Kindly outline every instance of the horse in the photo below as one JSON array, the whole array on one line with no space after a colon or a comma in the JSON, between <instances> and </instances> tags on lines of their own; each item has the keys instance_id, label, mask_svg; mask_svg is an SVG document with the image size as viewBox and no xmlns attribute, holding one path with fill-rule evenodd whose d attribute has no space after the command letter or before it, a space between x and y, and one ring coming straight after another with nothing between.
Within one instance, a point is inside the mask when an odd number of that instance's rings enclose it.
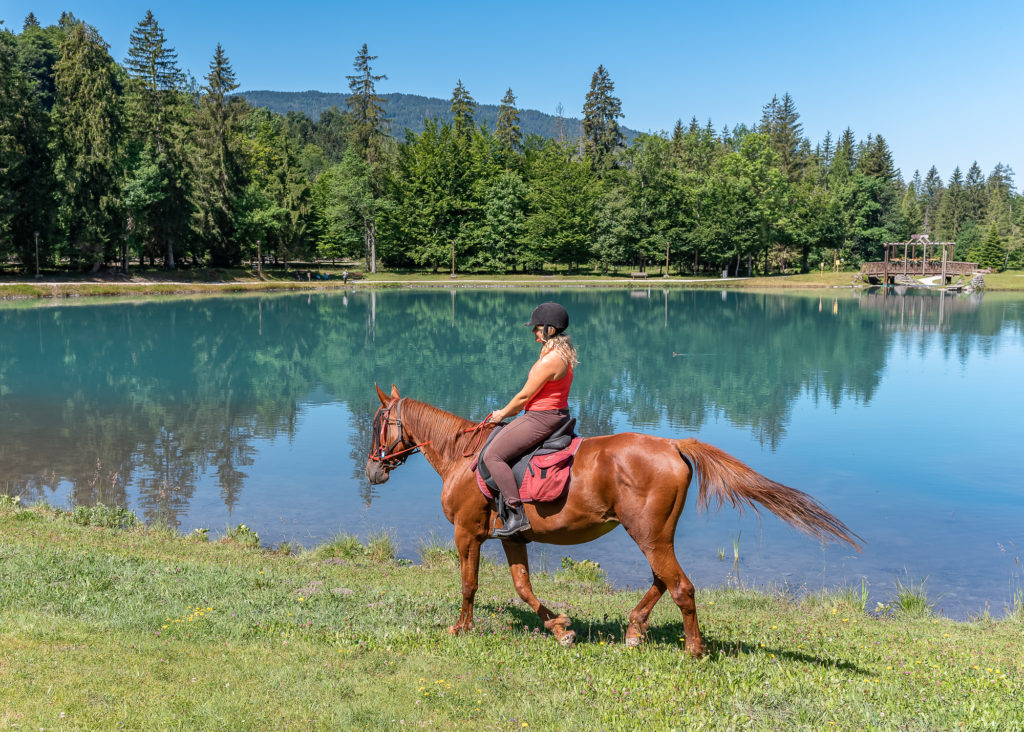
<instances>
[{"instance_id":1,"label":"horse","mask_svg":"<svg viewBox=\"0 0 1024 732\"><path fill-rule=\"evenodd\" d=\"M698 475L698 510L705 510L713 501L719 509L726 501L741 512L746 505L756 512L758 503L795 528L817 539L848 543L859 552L858 537L811 496L767 478L720 449L692 438L669 439L634 432L584 438L572 464L570 490L554 502L525 504L531 528L523 535L524 539L558 545L573 545L593 541L621 524L647 558L653 575L652 585L629 616L625 645L636 648L646 637L650 612L667 589L682 613L686 649L694 658L706 654L697 619L694 587L675 557L674 536L693 473ZM483 435L494 425L477 424L429 404L401 396L394 384L389 395L375 385L381 406L374 415L372 445L364 473L372 485L382 484L412 453L420 451L443 480L441 499L444 514L452 523L461 572L462 604L458 621L447 630L454 635L472 629L481 546L489 537L495 506L478 488L472 466ZM569 617L546 608L532 591L525 541L513 539L501 540L516 591L540 618L546 628L564 647L576 641Z\"/></svg>"}]
</instances>

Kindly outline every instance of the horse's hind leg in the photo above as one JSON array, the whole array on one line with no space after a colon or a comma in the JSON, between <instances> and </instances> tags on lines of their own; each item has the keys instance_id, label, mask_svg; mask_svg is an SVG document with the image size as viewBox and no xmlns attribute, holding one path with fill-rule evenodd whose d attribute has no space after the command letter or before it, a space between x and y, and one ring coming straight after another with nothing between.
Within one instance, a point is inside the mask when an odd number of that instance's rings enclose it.
<instances>
[{"instance_id":1,"label":"horse's hind leg","mask_svg":"<svg viewBox=\"0 0 1024 732\"><path fill-rule=\"evenodd\" d=\"M681 568L676 558L672 542L658 544L644 551L657 581L659 580L668 590L682 613L687 651L693 656L698 658L706 653L699 630L693 585ZM648 593L645 600L657 589L657 583ZM644 605L643 600L638 608Z\"/></svg>"},{"instance_id":2,"label":"horse's hind leg","mask_svg":"<svg viewBox=\"0 0 1024 732\"><path fill-rule=\"evenodd\" d=\"M640 645L648 629L648 618L655 605L666 589L666 585L655 574L652 586L644 596L630 615L625 640L626 647L635 647Z\"/></svg>"},{"instance_id":3,"label":"horse's hind leg","mask_svg":"<svg viewBox=\"0 0 1024 732\"><path fill-rule=\"evenodd\" d=\"M511 572L514 586L520 598L528 604L538 615L546 627L562 645L568 647L573 645L576 636L574 631L568 629L571 620L564 614L556 615L543 605L533 592L529 576L527 548L525 544L504 539L502 543Z\"/></svg>"}]
</instances>

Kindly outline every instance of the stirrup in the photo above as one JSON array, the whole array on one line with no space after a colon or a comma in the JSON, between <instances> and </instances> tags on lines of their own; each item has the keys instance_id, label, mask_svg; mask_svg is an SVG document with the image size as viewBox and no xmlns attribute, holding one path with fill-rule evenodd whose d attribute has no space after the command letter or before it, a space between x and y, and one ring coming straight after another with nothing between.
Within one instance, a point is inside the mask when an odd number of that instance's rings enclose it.
<instances>
[{"instance_id":1,"label":"stirrup","mask_svg":"<svg viewBox=\"0 0 1024 732\"><path fill-rule=\"evenodd\" d=\"M523 532L531 529L531 525L525 513L524 507L521 503L517 508L506 507L506 514L502 516L503 522L502 528L493 530L491 536L495 538L504 539L517 537Z\"/></svg>"}]
</instances>

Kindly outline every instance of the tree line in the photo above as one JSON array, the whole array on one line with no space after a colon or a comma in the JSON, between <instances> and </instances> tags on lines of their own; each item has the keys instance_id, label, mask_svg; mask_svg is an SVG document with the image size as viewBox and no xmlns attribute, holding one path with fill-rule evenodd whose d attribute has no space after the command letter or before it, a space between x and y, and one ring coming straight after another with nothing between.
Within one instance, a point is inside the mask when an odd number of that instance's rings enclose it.
<instances>
[{"instance_id":1,"label":"tree line","mask_svg":"<svg viewBox=\"0 0 1024 732\"><path fill-rule=\"evenodd\" d=\"M460 80L451 94L451 120L426 119L422 132L393 135L371 56L365 43L355 56L345 109L330 108L315 121L303 114L255 109L233 93L239 86L225 50L218 44L202 81L183 73L158 21L148 12L131 33L127 57L118 63L95 28L65 12L56 25L44 27L29 13L19 34L0 27L0 262L85 269L114 264L233 267L260 256L279 261L360 257L372 273L378 266L449 271L527 272L553 265L572 271L606 271L623 265L682 273L771 273L881 259L883 243L927 232L933 241L957 241L956 258L994 267L1022 266L1022 204L1010 167L999 164L986 176L977 163L944 179L935 167L905 181L882 134L857 138L850 128L813 144L804 134L796 106L788 93L765 104L758 124L716 128L709 122L678 122L670 133L639 134L627 143L619 123L623 110L607 68L598 66L585 97L580 137L522 135L515 93L506 91L493 129L475 119L477 104Z\"/></svg>"}]
</instances>

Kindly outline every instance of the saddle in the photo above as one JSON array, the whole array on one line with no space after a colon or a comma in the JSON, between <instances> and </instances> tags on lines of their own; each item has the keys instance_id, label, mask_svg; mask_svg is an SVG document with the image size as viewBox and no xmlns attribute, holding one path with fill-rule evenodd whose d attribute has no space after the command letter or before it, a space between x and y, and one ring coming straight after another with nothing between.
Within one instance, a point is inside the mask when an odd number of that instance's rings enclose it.
<instances>
[{"instance_id":1,"label":"saddle","mask_svg":"<svg viewBox=\"0 0 1024 732\"><path fill-rule=\"evenodd\" d=\"M551 435L535 448L518 458L512 466L512 471L524 502L550 501L559 499L568 488L573 457L583 439L575 434L576 418L569 418ZM498 488L484 462L486 451L494 437L506 425L502 423L496 426L481 449L476 462L472 467L476 474L478 485L486 497L493 498L500 495Z\"/></svg>"}]
</instances>

